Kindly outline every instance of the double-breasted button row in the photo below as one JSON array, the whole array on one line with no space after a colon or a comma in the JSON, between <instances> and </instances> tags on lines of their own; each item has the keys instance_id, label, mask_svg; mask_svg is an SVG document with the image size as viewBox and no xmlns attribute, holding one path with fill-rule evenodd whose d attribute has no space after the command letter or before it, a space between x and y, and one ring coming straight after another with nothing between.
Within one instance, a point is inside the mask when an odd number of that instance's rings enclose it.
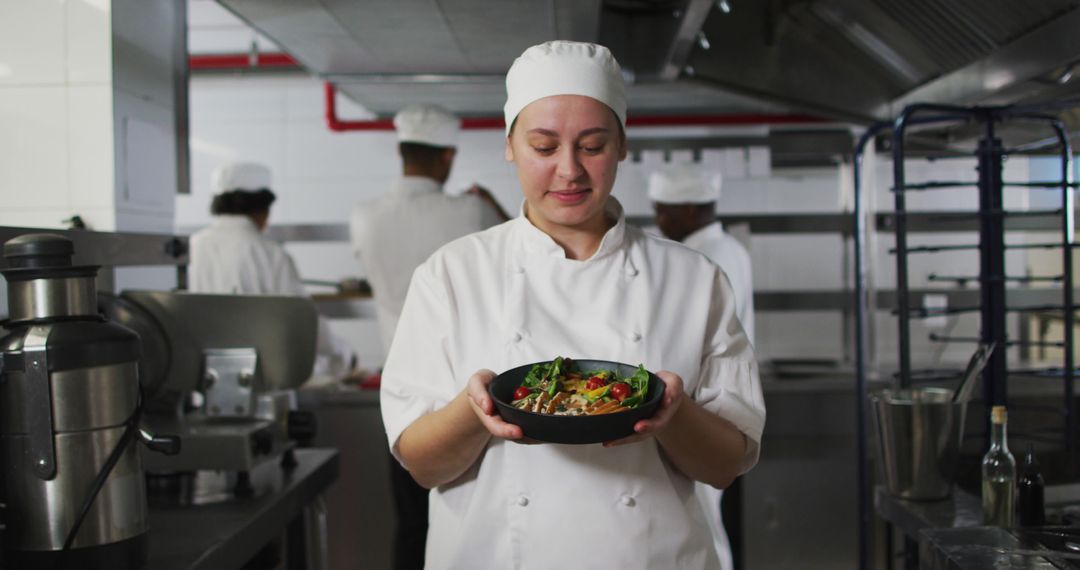
<instances>
[{"instance_id":1,"label":"double-breasted button row","mask_svg":"<svg viewBox=\"0 0 1080 570\"><path fill-rule=\"evenodd\" d=\"M636 501L634 497L627 495L621 495L620 500L621 504L628 507L632 507L636 505ZM517 496L514 502L521 507L529 506L530 500L527 495L522 494Z\"/></svg>"}]
</instances>

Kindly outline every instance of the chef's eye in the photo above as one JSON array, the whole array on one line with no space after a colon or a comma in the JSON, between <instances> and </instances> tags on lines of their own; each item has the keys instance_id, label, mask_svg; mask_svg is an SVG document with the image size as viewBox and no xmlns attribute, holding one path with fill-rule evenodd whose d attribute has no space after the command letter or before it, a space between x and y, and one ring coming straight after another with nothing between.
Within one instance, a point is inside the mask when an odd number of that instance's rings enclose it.
<instances>
[{"instance_id":1,"label":"chef's eye","mask_svg":"<svg viewBox=\"0 0 1080 570\"><path fill-rule=\"evenodd\" d=\"M549 155L553 153L557 148L553 146L548 146L534 145L533 147L536 152L542 155Z\"/></svg>"},{"instance_id":2,"label":"chef's eye","mask_svg":"<svg viewBox=\"0 0 1080 570\"><path fill-rule=\"evenodd\" d=\"M607 141L602 139L599 140L595 139L588 139L581 142L578 148L585 153L591 155L595 155L604 151L607 145Z\"/></svg>"}]
</instances>

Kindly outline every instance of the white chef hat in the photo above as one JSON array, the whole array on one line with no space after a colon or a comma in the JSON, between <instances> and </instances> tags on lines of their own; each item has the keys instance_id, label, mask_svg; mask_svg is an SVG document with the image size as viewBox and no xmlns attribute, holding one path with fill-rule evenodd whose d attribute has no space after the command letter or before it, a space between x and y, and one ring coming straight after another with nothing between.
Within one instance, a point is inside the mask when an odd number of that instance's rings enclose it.
<instances>
[{"instance_id":1,"label":"white chef hat","mask_svg":"<svg viewBox=\"0 0 1080 570\"><path fill-rule=\"evenodd\" d=\"M516 117L528 104L545 97L557 95L581 95L590 97L604 103L614 111L624 128L626 123L626 105L623 79L619 65L606 47L595 44L560 40L547 42L529 48L515 60L506 77L507 101L504 107L504 113L507 136Z\"/></svg>"},{"instance_id":2,"label":"white chef hat","mask_svg":"<svg viewBox=\"0 0 1080 570\"><path fill-rule=\"evenodd\" d=\"M269 168L262 164L251 162L234 162L216 168L211 175L211 186L214 193L218 193L235 190L256 191L262 189L269 189L271 185L271 174Z\"/></svg>"},{"instance_id":3,"label":"white chef hat","mask_svg":"<svg viewBox=\"0 0 1080 570\"><path fill-rule=\"evenodd\" d=\"M648 197L654 202L666 204L700 204L714 202L719 199L722 182L722 175L717 171L706 171L702 166L688 164L665 167L652 172L648 181Z\"/></svg>"},{"instance_id":4,"label":"white chef hat","mask_svg":"<svg viewBox=\"0 0 1080 570\"><path fill-rule=\"evenodd\" d=\"M460 119L452 113L441 107L434 105L413 105L405 108L398 112L393 119L393 123L397 132L399 142L407 142L424 144L437 147L456 147L460 128Z\"/></svg>"}]
</instances>

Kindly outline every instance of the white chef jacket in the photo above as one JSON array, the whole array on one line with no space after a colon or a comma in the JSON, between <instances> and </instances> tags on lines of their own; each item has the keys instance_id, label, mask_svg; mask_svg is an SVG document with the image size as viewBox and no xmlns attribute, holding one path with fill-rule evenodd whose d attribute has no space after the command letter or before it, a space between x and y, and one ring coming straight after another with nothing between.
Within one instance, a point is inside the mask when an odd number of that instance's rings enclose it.
<instances>
[{"instance_id":1,"label":"white chef jacket","mask_svg":"<svg viewBox=\"0 0 1080 570\"><path fill-rule=\"evenodd\" d=\"M188 288L193 293L308 296L293 260L281 245L266 237L249 217L242 215L215 215L209 226L194 233L190 239L190 263L188 267ZM355 352L348 342L332 333L325 318L319 317L318 326L315 373L339 377L350 371Z\"/></svg>"},{"instance_id":2,"label":"white chef jacket","mask_svg":"<svg viewBox=\"0 0 1080 570\"><path fill-rule=\"evenodd\" d=\"M719 269L698 252L626 225L620 204L611 197L607 214L618 219L589 260L569 260L560 246L522 216L488 230L459 239L441 249L416 270L382 376L381 403L384 423L393 454L402 431L422 415L444 407L463 389L470 375L483 367L498 371L559 356L643 363L652 370L670 370L682 376L687 394L708 410L728 419L746 435L748 459L756 463L765 417L763 398L751 345L735 319L730 285ZM704 515L693 494L693 483L666 459L654 438L614 448L599 445L519 444L493 437L479 459L460 479L432 490L426 560L432 569L711 569L719 566Z\"/></svg>"},{"instance_id":3,"label":"white chef jacket","mask_svg":"<svg viewBox=\"0 0 1080 570\"><path fill-rule=\"evenodd\" d=\"M366 271L374 296L376 316L385 347L389 347L403 307L412 272L438 248L457 238L491 227L501 221L496 210L478 197L470 195L450 196L443 192L440 184L433 179L419 176L405 176L398 180L391 191L375 200L356 205L350 221L350 232L354 253Z\"/></svg>"},{"instance_id":4,"label":"white chef jacket","mask_svg":"<svg viewBox=\"0 0 1080 570\"><path fill-rule=\"evenodd\" d=\"M735 295L736 314L751 343L754 343L755 331L751 258L745 247L735 238L723 231L722 223L716 221L696 231L685 238L682 243L695 250L703 253L726 273Z\"/></svg>"},{"instance_id":5,"label":"white chef jacket","mask_svg":"<svg viewBox=\"0 0 1080 570\"><path fill-rule=\"evenodd\" d=\"M751 259L744 246L733 237L724 232L720 222L714 222L688 235L681 243L703 253L726 273L735 295L736 314L749 340L753 343L755 327L754 316ZM722 570L730 570L733 566L729 541L722 521L720 504L722 499L722 491L702 483L695 483L695 492L702 504L714 538L714 545L720 558Z\"/></svg>"}]
</instances>

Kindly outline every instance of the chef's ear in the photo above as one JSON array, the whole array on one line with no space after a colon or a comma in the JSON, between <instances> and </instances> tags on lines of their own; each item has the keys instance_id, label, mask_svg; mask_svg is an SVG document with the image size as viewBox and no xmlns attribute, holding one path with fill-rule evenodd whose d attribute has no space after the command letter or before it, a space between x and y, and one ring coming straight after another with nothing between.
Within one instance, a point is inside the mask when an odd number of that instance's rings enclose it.
<instances>
[{"instance_id":1,"label":"chef's ear","mask_svg":"<svg viewBox=\"0 0 1080 570\"><path fill-rule=\"evenodd\" d=\"M507 136L506 143L504 151L504 157L507 162L514 162L514 155L511 143L510 136Z\"/></svg>"}]
</instances>

